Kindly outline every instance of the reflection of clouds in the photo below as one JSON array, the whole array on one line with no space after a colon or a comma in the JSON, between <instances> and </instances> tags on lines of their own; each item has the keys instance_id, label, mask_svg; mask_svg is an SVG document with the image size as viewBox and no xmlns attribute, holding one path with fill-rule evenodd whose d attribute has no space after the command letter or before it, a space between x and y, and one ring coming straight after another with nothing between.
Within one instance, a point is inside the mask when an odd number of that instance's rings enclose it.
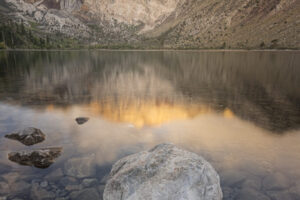
<instances>
[{"instance_id":1,"label":"reflection of clouds","mask_svg":"<svg viewBox=\"0 0 300 200\"><path fill-rule=\"evenodd\" d=\"M64 163L67 158L71 156L79 157L91 154L95 155L95 164L102 166L112 163L123 156L132 153L138 152L142 150L148 149L157 144L164 142L171 142L204 156L204 157L210 161L220 174L221 178L229 179L232 175L237 173L241 176L250 177L255 176L263 177L274 173L279 172L290 178L292 183L300 180L300 159L300 146L297 144L300 139L300 132L296 131L280 135L275 135L263 129L256 127L250 123L241 120L229 114L230 110L223 113L216 113L212 112L196 116L194 118L182 119L166 122L158 126L137 129L124 122L120 123L111 122L103 119L102 117L91 112L89 106L73 106L66 109L62 109L58 107L52 106L45 113L43 110L21 109L18 107L1 105L1 112L9 113L7 116L14 119L16 123L23 121L19 128L30 126L35 126L42 129L47 135L46 142L39 145L43 146L52 145L62 145L64 148L64 152L57 164ZM23 148L23 146L17 146L11 141L5 141L1 140L1 153L11 149L17 150ZM77 116L87 116L92 118L85 124L79 127L74 120ZM8 162L6 162L14 167L19 167Z\"/></svg>"},{"instance_id":2,"label":"reflection of clouds","mask_svg":"<svg viewBox=\"0 0 300 200\"><path fill-rule=\"evenodd\" d=\"M300 132L292 133L288 133L283 136L274 135L247 122L242 121L237 118L226 118L220 114L205 114L189 120L178 120L164 124L159 127L151 128L136 129L128 127L126 123L120 124L111 123L94 117L89 123L79 128L76 138L79 148L84 152L96 152L96 162L101 165L107 163L113 162L122 155L139 151L163 142L171 142L198 153L208 158L221 173L225 171L245 171L250 174L265 175L275 171L279 171L289 175L293 172L293 179L300 180L300 170L297 170L300 162L297 158L300 156L300 148L297 142L300 138Z\"/></svg>"},{"instance_id":3,"label":"reflection of clouds","mask_svg":"<svg viewBox=\"0 0 300 200\"><path fill-rule=\"evenodd\" d=\"M126 123L132 124L136 127L141 128L147 126L156 126L170 121L182 119L187 119L192 118L200 114L204 114L212 111L207 107L196 104L190 104L170 103L163 101L146 101L144 102L136 100L137 101L129 101L118 99L118 106L114 103L108 102L102 103L92 102L87 108L90 112L94 114L102 117L113 122Z\"/></svg>"}]
</instances>

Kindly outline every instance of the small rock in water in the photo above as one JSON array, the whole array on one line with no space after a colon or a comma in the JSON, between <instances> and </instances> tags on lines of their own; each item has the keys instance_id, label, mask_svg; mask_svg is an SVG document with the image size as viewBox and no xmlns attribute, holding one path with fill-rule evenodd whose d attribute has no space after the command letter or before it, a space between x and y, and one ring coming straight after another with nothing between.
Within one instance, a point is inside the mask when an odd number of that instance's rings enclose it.
<instances>
[{"instance_id":1,"label":"small rock in water","mask_svg":"<svg viewBox=\"0 0 300 200\"><path fill-rule=\"evenodd\" d=\"M90 119L86 117L79 117L75 119L77 123L77 124L81 125L85 123Z\"/></svg>"},{"instance_id":2,"label":"small rock in water","mask_svg":"<svg viewBox=\"0 0 300 200\"><path fill-rule=\"evenodd\" d=\"M151 150L138 153L124 158L115 163L110 173L110 178L106 184L103 196L103 200L127 200L131 199L156 200L183 200L222 200L222 189L221 191L219 176L211 165L201 157L194 153L189 152L179 148L171 144L161 144Z\"/></svg>"},{"instance_id":3,"label":"small rock in water","mask_svg":"<svg viewBox=\"0 0 300 200\"><path fill-rule=\"evenodd\" d=\"M31 127L27 128L25 128L25 129L16 133L13 133L5 135L5 137L11 139L16 140L28 146L36 144L41 142L45 140L45 134L39 129Z\"/></svg>"},{"instance_id":4,"label":"small rock in water","mask_svg":"<svg viewBox=\"0 0 300 200\"><path fill-rule=\"evenodd\" d=\"M44 181L40 183L40 186L44 188L48 186L48 182L46 181Z\"/></svg>"},{"instance_id":5,"label":"small rock in water","mask_svg":"<svg viewBox=\"0 0 300 200\"><path fill-rule=\"evenodd\" d=\"M62 148L60 147L51 147L53 148L49 148L34 150L29 150L16 152L12 152L8 154L8 158L12 161L17 163L21 165L34 166L38 168L46 168L53 164L55 159L61 155Z\"/></svg>"}]
</instances>

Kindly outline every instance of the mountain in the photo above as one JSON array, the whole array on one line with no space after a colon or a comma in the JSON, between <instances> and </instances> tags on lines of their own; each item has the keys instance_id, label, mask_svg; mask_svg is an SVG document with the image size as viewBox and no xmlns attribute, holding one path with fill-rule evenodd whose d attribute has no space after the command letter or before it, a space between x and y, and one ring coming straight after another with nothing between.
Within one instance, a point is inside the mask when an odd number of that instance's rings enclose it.
<instances>
[{"instance_id":1,"label":"mountain","mask_svg":"<svg viewBox=\"0 0 300 200\"><path fill-rule=\"evenodd\" d=\"M15 34L20 29L25 29L24 33L30 32L33 38L40 38L40 43L52 44L67 41L71 47L73 43L99 47L112 47L163 48L231 48L238 49L243 48L287 48L298 49L300 45L300 1L293 0L176 0L2 0L0 4L2 35L2 41L6 40L3 31ZM20 33L14 40L27 41L28 37ZM16 43L10 41L12 47ZM28 44L35 39L31 39Z\"/></svg>"}]
</instances>

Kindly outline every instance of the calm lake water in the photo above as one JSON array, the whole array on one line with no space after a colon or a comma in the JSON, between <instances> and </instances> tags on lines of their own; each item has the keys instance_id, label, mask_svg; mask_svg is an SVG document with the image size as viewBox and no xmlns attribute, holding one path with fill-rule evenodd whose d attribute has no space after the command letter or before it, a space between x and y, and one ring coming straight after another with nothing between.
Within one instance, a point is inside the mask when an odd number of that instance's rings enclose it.
<instances>
[{"instance_id":1,"label":"calm lake water","mask_svg":"<svg viewBox=\"0 0 300 200\"><path fill-rule=\"evenodd\" d=\"M148 149L159 143L170 142L201 155L213 165L220 177L225 200L234 199L300 200L300 51L243 52L125 51L0 51L0 199L85 199L101 198L107 176L113 163L127 155ZM7 153L14 151L41 148L51 146L63 146L63 153L48 169L41 169L19 165L8 160ZM46 135L46 140L31 147L27 147L18 142L4 138L5 134L20 130L27 127L35 127L41 129ZM90 117L89 121L81 126L75 122L75 117Z\"/></svg>"}]
</instances>

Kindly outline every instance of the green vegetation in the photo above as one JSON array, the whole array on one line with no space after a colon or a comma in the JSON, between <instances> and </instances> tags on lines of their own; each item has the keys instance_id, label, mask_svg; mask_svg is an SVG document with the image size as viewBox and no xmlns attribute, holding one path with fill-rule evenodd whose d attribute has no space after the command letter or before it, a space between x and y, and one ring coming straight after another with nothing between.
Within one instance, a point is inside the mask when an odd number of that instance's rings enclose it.
<instances>
[{"instance_id":1,"label":"green vegetation","mask_svg":"<svg viewBox=\"0 0 300 200\"><path fill-rule=\"evenodd\" d=\"M0 42L0 49L6 49L6 46L4 42Z\"/></svg>"},{"instance_id":2,"label":"green vegetation","mask_svg":"<svg viewBox=\"0 0 300 200\"><path fill-rule=\"evenodd\" d=\"M37 24L33 23L27 26L22 23L18 23L10 21L5 22L0 22L0 49L15 49L19 48L24 49L64 49L74 48L74 49L84 47L76 40L66 38L61 34L48 34L41 32L37 29Z\"/></svg>"}]
</instances>

